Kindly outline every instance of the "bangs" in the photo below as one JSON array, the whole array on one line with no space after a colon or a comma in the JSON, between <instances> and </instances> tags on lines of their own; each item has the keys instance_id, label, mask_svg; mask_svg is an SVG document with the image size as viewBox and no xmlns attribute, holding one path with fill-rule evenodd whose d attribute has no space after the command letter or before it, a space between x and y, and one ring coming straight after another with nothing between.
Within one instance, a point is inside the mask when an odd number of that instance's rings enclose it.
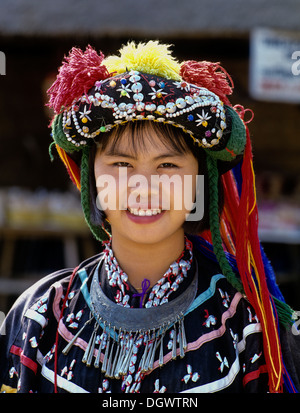
<instances>
[{"instance_id":1,"label":"bangs","mask_svg":"<svg viewBox=\"0 0 300 413\"><path fill-rule=\"evenodd\" d=\"M170 125L157 122L145 121L136 121L134 122L129 122L125 125L115 127L111 132L103 134L100 139L97 140L97 146L102 151L108 149L111 154L117 153L121 141L124 137L128 144L130 151L135 155L146 152L146 142L149 141L154 142L153 135L159 136L159 140L167 149L171 149L179 154L183 154L192 153L197 158L196 152L200 151L193 143L191 138L179 128Z\"/></svg>"}]
</instances>

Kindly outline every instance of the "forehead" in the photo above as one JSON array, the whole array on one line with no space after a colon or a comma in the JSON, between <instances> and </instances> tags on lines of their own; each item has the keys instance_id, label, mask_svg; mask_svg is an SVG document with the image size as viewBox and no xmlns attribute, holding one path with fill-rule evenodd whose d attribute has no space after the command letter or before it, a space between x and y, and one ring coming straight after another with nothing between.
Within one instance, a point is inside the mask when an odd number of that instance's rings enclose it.
<instances>
[{"instance_id":1,"label":"forehead","mask_svg":"<svg viewBox=\"0 0 300 413\"><path fill-rule=\"evenodd\" d=\"M165 153L169 152L173 154L175 153L179 156L182 155L191 154L191 151L185 140L190 139L189 137L173 126L164 125L148 121L143 122L139 121L127 123L127 125L118 127L112 130L110 134L106 136L104 140L99 142L99 144L101 151L112 154L126 150L127 153L131 153L135 155L148 153L150 151L164 151Z\"/></svg>"}]
</instances>

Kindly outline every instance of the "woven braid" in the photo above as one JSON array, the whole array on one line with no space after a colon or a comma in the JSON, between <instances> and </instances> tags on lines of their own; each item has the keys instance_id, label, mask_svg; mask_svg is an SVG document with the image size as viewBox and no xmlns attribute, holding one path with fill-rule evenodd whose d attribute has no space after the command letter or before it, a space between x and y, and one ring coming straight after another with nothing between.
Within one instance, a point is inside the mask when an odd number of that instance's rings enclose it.
<instances>
[{"instance_id":1,"label":"woven braid","mask_svg":"<svg viewBox=\"0 0 300 413\"><path fill-rule=\"evenodd\" d=\"M85 219L91 231L95 237L99 241L103 241L109 239L108 235L104 229L91 223L90 202L90 195L89 186L90 188L89 179L89 160L90 148L86 147L82 149L81 170L81 201L82 207L84 214Z\"/></svg>"},{"instance_id":2,"label":"woven braid","mask_svg":"<svg viewBox=\"0 0 300 413\"><path fill-rule=\"evenodd\" d=\"M220 230L219 214L218 179L219 177L217 165L217 160L207 155L207 164L209 183L209 211L210 227L214 252L218 261L222 271L231 285L239 291L243 293L243 286L241 280L238 279L234 273L227 259L223 248L221 235Z\"/></svg>"}]
</instances>

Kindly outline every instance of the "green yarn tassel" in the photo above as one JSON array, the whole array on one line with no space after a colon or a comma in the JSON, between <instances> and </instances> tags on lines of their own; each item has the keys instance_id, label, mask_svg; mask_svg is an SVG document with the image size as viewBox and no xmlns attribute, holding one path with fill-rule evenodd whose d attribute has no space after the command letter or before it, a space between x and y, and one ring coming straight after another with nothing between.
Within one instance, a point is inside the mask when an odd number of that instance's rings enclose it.
<instances>
[{"instance_id":1,"label":"green yarn tassel","mask_svg":"<svg viewBox=\"0 0 300 413\"><path fill-rule=\"evenodd\" d=\"M99 226L94 225L91 223L90 206L90 197L89 184L90 186L89 177L89 158L90 148L86 147L82 149L81 170L81 201L82 207L84 214L85 219L92 233L98 241L103 241L109 239L109 237L105 230Z\"/></svg>"},{"instance_id":2,"label":"green yarn tassel","mask_svg":"<svg viewBox=\"0 0 300 413\"><path fill-rule=\"evenodd\" d=\"M293 315L294 315L294 311L287 303L283 302L278 299L274 297L272 297L275 305L278 317L278 319L281 325L287 328L287 327L291 326L294 322Z\"/></svg>"},{"instance_id":3,"label":"green yarn tassel","mask_svg":"<svg viewBox=\"0 0 300 413\"><path fill-rule=\"evenodd\" d=\"M53 148L55 146L55 142L52 142L49 146L48 152L49 150L49 156L52 163L54 161Z\"/></svg>"},{"instance_id":4,"label":"green yarn tassel","mask_svg":"<svg viewBox=\"0 0 300 413\"><path fill-rule=\"evenodd\" d=\"M223 273L234 288L243 293L243 286L241 280L238 279L234 273L226 257L223 247L222 243L222 239L220 231L219 212L218 180L219 178L217 163L217 159L207 156L207 164L209 183L209 213L210 227L211 233L214 252L221 268Z\"/></svg>"}]
</instances>

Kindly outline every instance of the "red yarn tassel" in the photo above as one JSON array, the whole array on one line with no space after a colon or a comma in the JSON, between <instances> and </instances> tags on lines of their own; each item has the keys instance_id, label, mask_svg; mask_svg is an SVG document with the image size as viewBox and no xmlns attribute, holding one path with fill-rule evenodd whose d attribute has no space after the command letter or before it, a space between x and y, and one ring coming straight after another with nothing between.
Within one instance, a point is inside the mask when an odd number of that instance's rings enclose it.
<instances>
[{"instance_id":1,"label":"red yarn tassel","mask_svg":"<svg viewBox=\"0 0 300 413\"><path fill-rule=\"evenodd\" d=\"M270 392L281 392L283 380L282 378L283 368L279 337L277 329L277 316L272 307L272 300L267 285L258 236L258 214L255 195L255 188L251 144L248 128L246 126L247 140L242 168L242 176L243 180L242 191L238 209L236 235L236 258L239 271L247 297L255 310L261 323L263 332L264 352L269 375L269 384Z\"/></svg>"},{"instance_id":2,"label":"red yarn tassel","mask_svg":"<svg viewBox=\"0 0 300 413\"><path fill-rule=\"evenodd\" d=\"M56 80L47 92L50 96L49 102L48 106L53 108L56 114L61 112L63 108L66 108L72 105L73 101L78 99L92 87L93 87L96 81L103 80L111 76L106 67L102 64L104 56L100 51L100 55L89 45L84 52L80 48L73 47L61 66Z\"/></svg>"},{"instance_id":3,"label":"red yarn tassel","mask_svg":"<svg viewBox=\"0 0 300 413\"><path fill-rule=\"evenodd\" d=\"M59 155L63 162L72 181L76 186L78 190L81 190L80 177L80 169L79 167L72 159L60 146L56 145L57 150Z\"/></svg>"},{"instance_id":4,"label":"red yarn tassel","mask_svg":"<svg viewBox=\"0 0 300 413\"><path fill-rule=\"evenodd\" d=\"M197 86L207 88L218 96L225 104L229 105L230 103L226 95L231 95L234 87L233 82L231 78L224 68L221 67L219 63L215 63L206 61L201 61L199 62L190 60L182 63L180 70L180 74L184 80Z\"/></svg>"}]
</instances>

